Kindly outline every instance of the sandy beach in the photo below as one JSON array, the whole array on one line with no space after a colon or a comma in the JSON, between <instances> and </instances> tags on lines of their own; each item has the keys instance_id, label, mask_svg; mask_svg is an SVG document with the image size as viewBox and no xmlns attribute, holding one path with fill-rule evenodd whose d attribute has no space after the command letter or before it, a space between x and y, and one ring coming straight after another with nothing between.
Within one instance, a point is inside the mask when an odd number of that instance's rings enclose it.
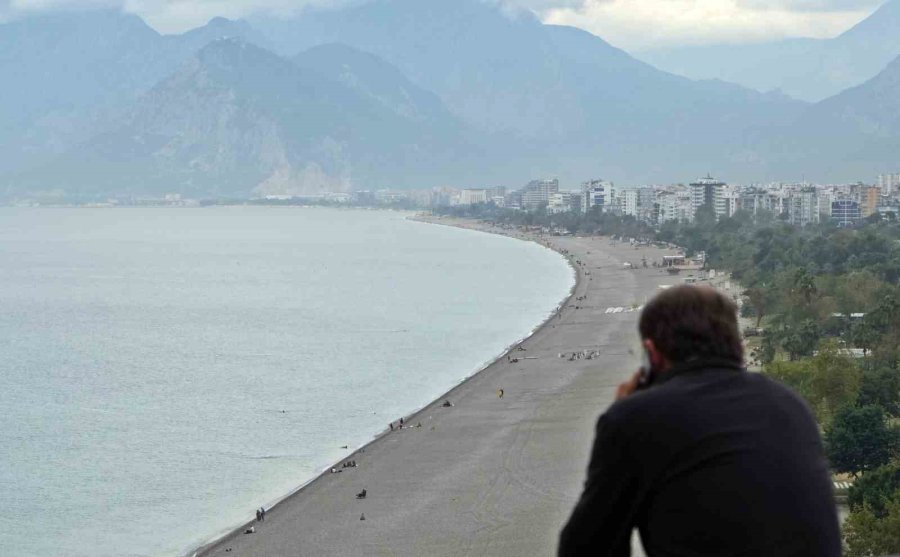
<instances>
[{"instance_id":1,"label":"sandy beach","mask_svg":"<svg viewBox=\"0 0 900 557\"><path fill-rule=\"evenodd\" d=\"M635 246L601 237L534 237L469 221L440 219L435 222L536 240L568 256L578 271L577 285L557 317L551 318L519 346L414 415L404 417L405 429L388 431L350 457L359 466L323 474L267 512L264 522L251 522L197 552L204 556L414 556L473 555L510 556L555 554L558 534L581 490L596 419L611 402L616 385L631 374L639 363L635 308L647 300L663 285L681 282L650 264L675 251ZM359 501L355 495L365 488L368 497ZM248 526L255 526L255 534L242 534ZM636 264L636 269L625 268L626 261ZM645 256L649 267L640 266Z\"/></svg>"}]
</instances>

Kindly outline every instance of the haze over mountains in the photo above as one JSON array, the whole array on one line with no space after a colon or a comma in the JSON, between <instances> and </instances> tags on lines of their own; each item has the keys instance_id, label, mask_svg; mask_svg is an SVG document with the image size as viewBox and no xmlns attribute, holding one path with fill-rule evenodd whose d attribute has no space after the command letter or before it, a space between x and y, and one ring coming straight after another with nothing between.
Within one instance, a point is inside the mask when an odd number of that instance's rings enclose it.
<instances>
[{"instance_id":1,"label":"haze over mountains","mask_svg":"<svg viewBox=\"0 0 900 557\"><path fill-rule=\"evenodd\" d=\"M763 91L778 90L796 98L814 102L824 99L872 78L900 54L900 0L888 0L870 16L838 36L830 39L790 39L770 43L737 45L711 45L651 50L639 53L638 57L664 70L697 79L717 78Z\"/></svg>"},{"instance_id":2,"label":"haze over mountains","mask_svg":"<svg viewBox=\"0 0 900 557\"><path fill-rule=\"evenodd\" d=\"M135 16L106 11L40 16L0 26L0 77L16 86L0 88L0 196L15 199L41 192L80 197L178 192L194 196L299 193L395 187L465 186L491 184L515 186L533 177L556 176L571 183L599 176L626 183L669 182L712 171L735 181L811 178L830 181L863 179L893 167L898 146L898 61L869 81L816 105L715 80L693 80L658 70L584 31L539 23L529 12L510 13L482 0L377 0L332 11L306 12L291 20L253 19L248 23L217 19L184 35L162 36ZM897 40L888 34L878 48Z\"/></svg>"}]
</instances>

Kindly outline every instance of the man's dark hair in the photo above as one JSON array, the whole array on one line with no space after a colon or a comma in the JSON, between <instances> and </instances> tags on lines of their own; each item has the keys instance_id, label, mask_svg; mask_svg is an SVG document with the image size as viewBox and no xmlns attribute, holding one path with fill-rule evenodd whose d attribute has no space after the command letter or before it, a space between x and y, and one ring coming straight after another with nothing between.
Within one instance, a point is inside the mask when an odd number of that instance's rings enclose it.
<instances>
[{"instance_id":1,"label":"man's dark hair","mask_svg":"<svg viewBox=\"0 0 900 557\"><path fill-rule=\"evenodd\" d=\"M739 362L743 362L743 348L737 322L737 305L731 300L711 287L682 285L665 290L650 301L642 311L639 322L639 331L642 338L652 340L659 351L674 364L701 358L720 358Z\"/></svg>"}]
</instances>

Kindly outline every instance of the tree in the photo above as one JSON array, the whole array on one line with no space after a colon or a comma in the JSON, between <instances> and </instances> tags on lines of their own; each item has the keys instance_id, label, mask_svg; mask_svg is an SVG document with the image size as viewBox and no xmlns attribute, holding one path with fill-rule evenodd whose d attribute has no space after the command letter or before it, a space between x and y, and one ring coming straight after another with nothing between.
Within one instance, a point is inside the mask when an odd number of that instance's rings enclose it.
<instances>
[{"instance_id":1,"label":"tree","mask_svg":"<svg viewBox=\"0 0 900 557\"><path fill-rule=\"evenodd\" d=\"M886 515L886 503L900 494L900 462L895 461L872 471L864 473L851 487L848 494L848 504L852 510L860 510L867 505L877 517L881 518Z\"/></svg>"},{"instance_id":2,"label":"tree","mask_svg":"<svg viewBox=\"0 0 900 557\"><path fill-rule=\"evenodd\" d=\"M794 360L801 356L807 356L812 354L816 347L821 337L821 332L817 323L809 318L796 325L788 328L784 333L782 343L783 348L788 352L791 360Z\"/></svg>"},{"instance_id":3,"label":"tree","mask_svg":"<svg viewBox=\"0 0 900 557\"><path fill-rule=\"evenodd\" d=\"M809 402L811 406L815 407L813 394L810 385L814 372L812 361L807 359L798 361L773 361L767 364L764 369L764 374L792 388Z\"/></svg>"},{"instance_id":4,"label":"tree","mask_svg":"<svg viewBox=\"0 0 900 557\"><path fill-rule=\"evenodd\" d=\"M777 351L777 340L774 334L769 330L764 331L762 340L759 351L759 361L765 365L772 363L774 361Z\"/></svg>"},{"instance_id":5,"label":"tree","mask_svg":"<svg viewBox=\"0 0 900 557\"><path fill-rule=\"evenodd\" d=\"M768 293L764 288L758 287L754 287L746 289L743 294L747 299L749 304L753 309L756 320L756 327L759 328L762 320L766 313L769 300L768 299Z\"/></svg>"},{"instance_id":6,"label":"tree","mask_svg":"<svg viewBox=\"0 0 900 557\"><path fill-rule=\"evenodd\" d=\"M885 288L885 283L869 271L856 271L844 276L836 277L835 294L840 312L847 314L864 312L874 307L878 300L878 296Z\"/></svg>"},{"instance_id":7,"label":"tree","mask_svg":"<svg viewBox=\"0 0 900 557\"><path fill-rule=\"evenodd\" d=\"M835 342L827 342L816 356L794 361L772 361L765 366L764 373L769 376L789 386L806 399L815 412L820 423L828 423L839 409L854 405L857 401L862 372L852 359L841 353Z\"/></svg>"},{"instance_id":8,"label":"tree","mask_svg":"<svg viewBox=\"0 0 900 557\"><path fill-rule=\"evenodd\" d=\"M880 333L873 327L864 321L862 322L855 322L850 325L848 337L855 347L863 349L867 354L880 339Z\"/></svg>"},{"instance_id":9,"label":"tree","mask_svg":"<svg viewBox=\"0 0 900 557\"><path fill-rule=\"evenodd\" d=\"M900 370L886 366L880 365L863 372L859 396L859 405L877 405L883 408L887 414L893 417L900 417Z\"/></svg>"},{"instance_id":10,"label":"tree","mask_svg":"<svg viewBox=\"0 0 900 557\"><path fill-rule=\"evenodd\" d=\"M828 457L834 470L851 474L855 477L864 472L875 469L889 462L896 444L897 434L887 426L883 409L877 406L870 405L861 407L846 407L837 414L825 432L825 441Z\"/></svg>"},{"instance_id":11,"label":"tree","mask_svg":"<svg viewBox=\"0 0 900 557\"><path fill-rule=\"evenodd\" d=\"M850 513L844 526L844 534L847 545L846 557L877 557L900 553L900 492L892 500L886 504L886 515L879 519L868 505Z\"/></svg>"},{"instance_id":12,"label":"tree","mask_svg":"<svg viewBox=\"0 0 900 557\"><path fill-rule=\"evenodd\" d=\"M812 403L821 422L826 424L840 409L856 404L862 379L862 371L853 359L843 353L835 341L826 341L817 355L812 358L813 373L810 379L810 395L812 399Z\"/></svg>"},{"instance_id":13,"label":"tree","mask_svg":"<svg viewBox=\"0 0 900 557\"><path fill-rule=\"evenodd\" d=\"M794 291L808 306L811 302L817 291L815 282L815 278L805 267L797 270L794 276Z\"/></svg>"}]
</instances>

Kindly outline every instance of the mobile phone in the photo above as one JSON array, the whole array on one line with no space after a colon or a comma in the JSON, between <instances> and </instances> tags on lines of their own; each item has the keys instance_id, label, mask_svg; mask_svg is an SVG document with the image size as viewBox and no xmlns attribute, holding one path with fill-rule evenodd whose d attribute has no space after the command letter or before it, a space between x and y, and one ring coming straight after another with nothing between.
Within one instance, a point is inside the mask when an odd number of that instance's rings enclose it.
<instances>
[{"instance_id":1,"label":"mobile phone","mask_svg":"<svg viewBox=\"0 0 900 557\"><path fill-rule=\"evenodd\" d=\"M642 349L642 361L639 369L640 375L638 388L641 389L649 387L653 378L652 364L649 356L649 352L645 349Z\"/></svg>"}]
</instances>

